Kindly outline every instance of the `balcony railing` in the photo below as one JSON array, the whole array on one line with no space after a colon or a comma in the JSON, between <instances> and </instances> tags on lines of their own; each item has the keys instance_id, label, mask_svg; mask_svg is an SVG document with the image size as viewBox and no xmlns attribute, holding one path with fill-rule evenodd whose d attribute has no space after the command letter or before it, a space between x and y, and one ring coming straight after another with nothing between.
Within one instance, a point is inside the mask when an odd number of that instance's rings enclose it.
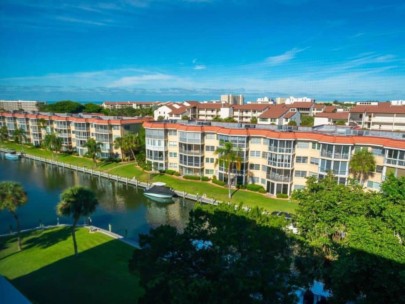
<instances>
[{"instance_id":1,"label":"balcony railing","mask_svg":"<svg viewBox=\"0 0 405 304\"><path fill-rule=\"evenodd\" d=\"M272 161L268 161L268 165L273 167L286 168L292 168L292 163L288 162L280 162Z\"/></svg>"},{"instance_id":2,"label":"balcony railing","mask_svg":"<svg viewBox=\"0 0 405 304\"><path fill-rule=\"evenodd\" d=\"M180 165L190 167L196 167L200 168L203 167L203 163L201 162L190 162L180 161Z\"/></svg>"},{"instance_id":3,"label":"balcony railing","mask_svg":"<svg viewBox=\"0 0 405 304\"><path fill-rule=\"evenodd\" d=\"M293 153L293 148L281 148L273 146L269 146L269 151L279 153L285 153L289 154Z\"/></svg>"},{"instance_id":4,"label":"balcony railing","mask_svg":"<svg viewBox=\"0 0 405 304\"><path fill-rule=\"evenodd\" d=\"M196 150L189 150L181 149L180 148L179 153L183 154L192 155L203 155L204 153L204 151Z\"/></svg>"},{"instance_id":5,"label":"balcony railing","mask_svg":"<svg viewBox=\"0 0 405 304\"><path fill-rule=\"evenodd\" d=\"M268 179L275 181L287 182L291 182L291 176L286 176L275 174L267 174L266 177Z\"/></svg>"},{"instance_id":6,"label":"balcony railing","mask_svg":"<svg viewBox=\"0 0 405 304\"><path fill-rule=\"evenodd\" d=\"M321 151L321 156L323 157L339 159L347 159L349 158L349 154L347 153L334 153L327 151L323 150L325 151Z\"/></svg>"},{"instance_id":7,"label":"balcony railing","mask_svg":"<svg viewBox=\"0 0 405 304\"><path fill-rule=\"evenodd\" d=\"M320 173L325 174L327 174L329 172L333 173L335 175L345 175L345 177L348 173L348 171L346 170L335 170L327 168L320 168Z\"/></svg>"}]
</instances>

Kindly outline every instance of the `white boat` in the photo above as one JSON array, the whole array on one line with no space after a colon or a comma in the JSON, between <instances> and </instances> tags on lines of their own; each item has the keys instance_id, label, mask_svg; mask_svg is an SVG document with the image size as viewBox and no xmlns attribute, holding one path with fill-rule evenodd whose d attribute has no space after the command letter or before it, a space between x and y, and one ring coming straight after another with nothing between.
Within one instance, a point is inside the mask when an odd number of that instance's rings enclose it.
<instances>
[{"instance_id":1,"label":"white boat","mask_svg":"<svg viewBox=\"0 0 405 304\"><path fill-rule=\"evenodd\" d=\"M16 153L15 151L13 151L5 153L5 158L9 160L17 160L19 159L21 155Z\"/></svg>"},{"instance_id":2,"label":"white boat","mask_svg":"<svg viewBox=\"0 0 405 304\"><path fill-rule=\"evenodd\" d=\"M144 195L153 200L160 202L169 202L173 201L173 197L177 197L177 194L169 188L167 187L165 183L161 182L156 182L152 184L152 186L144 191Z\"/></svg>"}]
</instances>

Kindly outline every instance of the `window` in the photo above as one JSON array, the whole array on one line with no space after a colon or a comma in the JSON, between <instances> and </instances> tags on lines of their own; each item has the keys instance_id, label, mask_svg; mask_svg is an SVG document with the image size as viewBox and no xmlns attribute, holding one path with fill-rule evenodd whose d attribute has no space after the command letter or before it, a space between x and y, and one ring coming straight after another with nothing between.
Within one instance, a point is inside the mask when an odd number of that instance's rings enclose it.
<instances>
[{"instance_id":1,"label":"window","mask_svg":"<svg viewBox=\"0 0 405 304\"><path fill-rule=\"evenodd\" d=\"M175 141L169 141L168 144L168 146L172 147L176 147L177 146L177 142Z\"/></svg>"},{"instance_id":2,"label":"window","mask_svg":"<svg viewBox=\"0 0 405 304\"><path fill-rule=\"evenodd\" d=\"M367 187L372 189L379 190L380 190L380 183L371 181L368 181L367 183Z\"/></svg>"},{"instance_id":3,"label":"window","mask_svg":"<svg viewBox=\"0 0 405 304\"><path fill-rule=\"evenodd\" d=\"M205 149L207 151L215 151L215 146L206 146Z\"/></svg>"},{"instance_id":4,"label":"window","mask_svg":"<svg viewBox=\"0 0 405 304\"><path fill-rule=\"evenodd\" d=\"M299 141L297 144L297 148L304 149L308 149L309 147L309 142L305 142Z\"/></svg>"},{"instance_id":5,"label":"window","mask_svg":"<svg viewBox=\"0 0 405 304\"><path fill-rule=\"evenodd\" d=\"M378 173L382 173L383 171L383 166L378 166L377 164L375 172Z\"/></svg>"},{"instance_id":6,"label":"window","mask_svg":"<svg viewBox=\"0 0 405 304\"><path fill-rule=\"evenodd\" d=\"M177 130L168 130L168 135L171 136L176 136L177 134Z\"/></svg>"},{"instance_id":7,"label":"window","mask_svg":"<svg viewBox=\"0 0 405 304\"><path fill-rule=\"evenodd\" d=\"M251 181L254 185L255 184L259 183L259 179L260 181L259 177L251 177Z\"/></svg>"},{"instance_id":8,"label":"window","mask_svg":"<svg viewBox=\"0 0 405 304\"><path fill-rule=\"evenodd\" d=\"M267 159L268 155L268 153L266 152L262 152L262 158Z\"/></svg>"},{"instance_id":9,"label":"window","mask_svg":"<svg viewBox=\"0 0 405 304\"><path fill-rule=\"evenodd\" d=\"M250 139L250 143L253 144L261 144L261 138L257 137L253 137Z\"/></svg>"},{"instance_id":10,"label":"window","mask_svg":"<svg viewBox=\"0 0 405 304\"><path fill-rule=\"evenodd\" d=\"M321 146L320 143L314 143L313 141L312 145L312 149L316 150L320 150Z\"/></svg>"},{"instance_id":11,"label":"window","mask_svg":"<svg viewBox=\"0 0 405 304\"><path fill-rule=\"evenodd\" d=\"M302 171L296 170L295 173L295 177L306 177L307 175L307 171Z\"/></svg>"},{"instance_id":12,"label":"window","mask_svg":"<svg viewBox=\"0 0 405 304\"><path fill-rule=\"evenodd\" d=\"M205 135L205 139L216 139L216 134L214 133L206 133Z\"/></svg>"},{"instance_id":13,"label":"window","mask_svg":"<svg viewBox=\"0 0 405 304\"><path fill-rule=\"evenodd\" d=\"M261 156L261 152L259 151L250 151L250 157L260 157Z\"/></svg>"},{"instance_id":14,"label":"window","mask_svg":"<svg viewBox=\"0 0 405 304\"><path fill-rule=\"evenodd\" d=\"M249 169L252 170L260 170L260 165L259 164L255 164L251 163L250 165L249 163Z\"/></svg>"},{"instance_id":15,"label":"window","mask_svg":"<svg viewBox=\"0 0 405 304\"><path fill-rule=\"evenodd\" d=\"M205 158L205 162L208 163L214 163L215 162L214 158Z\"/></svg>"},{"instance_id":16,"label":"window","mask_svg":"<svg viewBox=\"0 0 405 304\"><path fill-rule=\"evenodd\" d=\"M261 184L265 185L266 183L266 179L262 178L261 177L260 183L261 181Z\"/></svg>"},{"instance_id":17,"label":"window","mask_svg":"<svg viewBox=\"0 0 405 304\"><path fill-rule=\"evenodd\" d=\"M317 165L319 164L319 158L317 158L311 157L310 160L310 164Z\"/></svg>"},{"instance_id":18,"label":"window","mask_svg":"<svg viewBox=\"0 0 405 304\"><path fill-rule=\"evenodd\" d=\"M121 127L117 125L113 125L112 128L112 130L119 130L120 128Z\"/></svg>"},{"instance_id":19,"label":"window","mask_svg":"<svg viewBox=\"0 0 405 304\"><path fill-rule=\"evenodd\" d=\"M269 139L263 139L263 145L268 146L269 144Z\"/></svg>"},{"instance_id":20,"label":"window","mask_svg":"<svg viewBox=\"0 0 405 304\"><path fill-rule=\"evenodd\" d=\"M205 174L210 175L214 174L214 170L212 169L205 169Z\"/></svg>"},{"instance_id":21,"label":"window","mask_svg":"<svg viewBox=\"0 0 405 304\"><path fill-rule=\"evenodd\" d=\"M169 163L168 167L171 168L177 168L177 163Z\"/></svg>"},{"instance_id":22,"label":"window","mask_svg":"<svg viewBox=\"0 0 405 304\"><path fill-rule=\"evenodd\" d=\"M175 152L169 152L169 157L177 157L177 153Z\"/></svg>"},{"instance_id":23,"label":"window","mask_svg":"<svg viewBox=\"0 0 405 304\"><path fill-rule=\"evenodd\" d=\"M294 190L298 190L303 189L306 187L303 185L294 185Z\"/></svg>"},{"instance_id":24,"label":"window","mask_svg":"<svg viewBox=\"0 0 405 304\"><path fill-rule=\"evenodd\" d=\"M372 151L373 155L378 155L376 156L380 155L383 155L383 149L381 148L372 148Z\"/></svg>"},{"instance_id":25,"label":"window","mask_svg":"<svg viewBox=\"0 0 405 304\"><path fill-rule=\"evenodd\" d=\"M307 163L308 161L308 157L301 156L297 156L296 159L296 163Z\"/></svg>"}]
</instances>

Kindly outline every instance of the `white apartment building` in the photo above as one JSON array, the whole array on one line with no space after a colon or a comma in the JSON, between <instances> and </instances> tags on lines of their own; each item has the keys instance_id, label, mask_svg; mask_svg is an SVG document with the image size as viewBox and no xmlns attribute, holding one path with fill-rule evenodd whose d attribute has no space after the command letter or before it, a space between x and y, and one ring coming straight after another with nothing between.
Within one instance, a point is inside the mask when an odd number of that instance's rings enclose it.
<instances>
[{"instance_id":1,"label":"white apartment building","mask_svg":"<svg viewBox=\"0 0 405 304\"><path fill-rule=\"evenodd\" d=\"M114 141L117 137L121 137L129 132L134 133L138 131L144 121L149 120L144 118L122 118L107 116L84 115L80 114L73 115L63 114L35 113L37 114L25 113L14 113L0 112L0 127L5 126L7 127L9 138L12 138L14 131L21 128L26 132L27 142L37 146L41 145L42 141L47 133L55 132L63 141L61 149L69 151L76 151L79 155L83 155L87 153L86 143L89 138L93 138L102 144L101 149L101 158L117 157L121 157L122 153L121 149L114 149Z\"/></svg>"},{"instance_id":2,"label":"white apartment building","mask_svg":"<svg viewBox=\"0 0 405 304\"><path fill-rule=\"evenodd\" d=\"M101 106L105 109L120 109L128 107L131 107L135 109L146 108L148 108L156 106L162 103L158 102L154 102L136 101L124 101L118 102L104 101Z\"/></svg>"},{"instance_id":3,"label":"white apartment building","mask_svg":"<svg viewBox=\"0 0 405 304\"><path fill-rule=\"evenodd\" d=\"M2 108L5 111L27 111L25 112L34 111L39 111L39 106L45 104L45 102L34 101L16 100L0 100L0 112Z\"/></svg>"},{"instance_id":4,"label":"white apartment building","mask_svg":"<svg viewBox=\"0 0 405 304\"><path fill-rule=\"evenodd\" d=\"M405 105L394 105L389 102L381 102L374 105L357 105L350 110L349 122L357 124L361 128L373 130L392 131L405 131Z\"/></svg>"},{"instance_id":5,"label":"white apartment building","mask_svg":"<svg viewBox=\"0 0 405 304\"><path fill-rule=\"evenodd\" d=\"M256 128L232 127L228 124L202 125L187 123L145 122L146 140L146 159L156 171L168 169L179 171L181 175L189 175L215 177L226 182L228 178L226 170L221 164L214 166L218 156L213 152L226 142L232 142L241 157L241 165L239 171L235 166L230 177L234 185L241 184L255 183L263 186L269 194L274 195L281 193L291 195L293 190L305 187L306 177L313 176L324 178L329 171L333 172L339 183L347 183L349 176L349 162L356 149L366 148L374 154L377 163L376 170L363 185L370 189L378 190L387 172L393 172L398 176L405 176L405 141L390 138L349 135L340 135L336 133L292 132L282 132L256 126Z\"/></svg>"},{"instance_id":6,"label":"white apartment building","mask_svg":"<svg viewBox=\"0 0 405 304\"><path fill-rule=\"evenodd\" d=\"M221 103L231 105L243 105L244 103L244 96L242 95L236 95L229 94L225 95L221 95L220 98Z\"/></svg>"}]
</instances>

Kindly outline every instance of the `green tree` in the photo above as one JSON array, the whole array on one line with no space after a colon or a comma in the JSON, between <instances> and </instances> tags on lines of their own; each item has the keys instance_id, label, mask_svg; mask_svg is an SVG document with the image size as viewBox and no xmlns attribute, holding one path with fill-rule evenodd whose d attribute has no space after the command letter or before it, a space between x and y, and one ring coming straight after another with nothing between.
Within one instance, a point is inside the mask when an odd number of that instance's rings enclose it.
<instances>
[{"instance_id":1,"label":"green tree","mask_svg":"<svg viewBox=\"0 0 405 304\"><path fill-rule=\"evenodd\" d=\"M66 100L64 101L59 101L55 103L49 104L47 104L39 109L42 111L58 113L79 113L83 111L84 107L83 105L77 102Z\"/></svg>"},{"instance_id":2,"label":"green tree","mask_svg":"<svg viewBox=\"0 0 405 304\"><path fill-rule=\"evenodd\" d=\"M103 107L99 105L92 103L87 103L84 105L83 112L86 113L101 113L103 109Z\"/></svg>"},{"instance_id":3,"label":"green tree","mask_svg":"<svg viewBox=\"0 0 405 304\"><path fill-rule=\"evenodd\" d=\"M164 116L158 116L157 120L159 121L163 121L164 120Z\"/></svg>"},{"instance_id":4,"label":"green tree","mask_svg":"<svg viewBox=\"0 0 405 304\"><path fill-rule=\"evenodd\" d=\"M337 122L336 120L336 125L342 125L342 126L346 124L345 120L338 120Z\"/></svg>"},{"instance_id":5,"label":"green tree","mask_svg":"<svg viewBox=\"0 0 405 304\"><path fill-rule=\"evenodd\" d=\"M46 134L42 143L43 147L48 150L52 152L53 158L54 156L54 152L60 152L62 148L63 139L59 137L58 137L56 133L53 132L49 134Z\"/></svg>"},{"instance_id":6,"label":"green tree","mask_svg":"<svg viewBox=\"0 0 405 304\"><path fill-rule=\"evenodd\" d=\"M17 212L17 208L26 204L28 198L26 193L24 190L22 185L18 183L10 181L0 182L0 210L7 209L11 213L14 218L16 222L16 226L18 243L18 250L21 251L22 249L22 242L20 234L20 225L19 218Z\"/></svg>"},{"instance_id":7,"label":"green tree","mask_svg":"<svg viewBox=\"0 0 405 304\"><path fill-rule=\"evenodd\" d=\"M102 143L98 142L93 138L89 138L85 144L84 146L87 147L87 153L86 153L88 157L92 158L93 161L96 166L97 164L97 159L99 156L101 152L101 149Z\"/></svg>"},{"instance_id":8,"label":"green tree","mask_svg":"<svg viewBox=\"0 0 405 304\"><path fill-rule=\"evenodd\" d=\"M358 150L353 154L349 163L349 167L350 171L353 175L359 181L362 186L367 178L372 175L376 167L376 162L373 154L366 149L362 149Z\"/></svg>"},{"instance_id":9,"label":"green tree","mask_svg":"<svg viewBox=\"0 0 405 304\"><path fill-rule=\"evenodd\" d=\"M8 139L8 130L6 126L4 124L1 128L0 126L0 143L2 142L6 142Z\"/></svg>"},{"instance_id":10,"label":"green tree","mask_svg":"<svg viewBox=\"0 0 405 304\"><path fill-rule=\"evenodd\" d=\"M184 120L189 120L190 119L188 115L182 115L181 119Z\"/></svg>"},{"instance_id":11,"label":"green tree","mask_svg":"<svg viewBox=\"0 0 405 304\"><path fill-rule=\"evenodd\" d=\"M16 143L20 143L21 145L21 151L23 151L23 142L26 142L27 140L26 131L24 129L20 128L15 130L14 129L13 135L13 139Z\"/></svg>"},{"instance_id":12,"label":"green tree","mask_svg":"<svg viewBox=\"0 0 405 304\"><path fill-rule=\"evenodd\" d=\"M288 122L288 126L297 126L297 124L295 120L291 120Z\"/></svg>"},{"instance_id":13,"label":"green tree","mask_svg":"<svg viewBox=\"0 0 405 304\"><path fill-rule=\"evenodd\" d=\"M191 212L188 224L183 233L176 232L176 228L168 226L161 226L150 231L150 235L140 235L140 249L135 250L132 258L129 262L130 272L140 275L140 283L146 292L141 302L149 303L294 303L293 286L294 278L291 272L292 254L289 244L289 239L273 217L264 216L261 212L254 212L247 214L238 207L222 204L218 206L200 206Z\"/></svg>"},{"instance_id":14,"label":"green tree","mask_svg":"<svg viewBox=\"0 0 405 304\"><path fill-rule=\"evenodd\" d=\"M75 234L75 230L80 217L85 216L89 216L95 211L98 204L98 201L95 194L89 189L79 186L67 188L63 193L62 192L60 201L57 206L57 214L61 216L71 216L73 219L72 231L72 235L74 250L74 254L77 255L78 254L76 238Z\"/></svg>"},{"instance_id":15,"label":"green tree","mask_svg":"<svg viewBox=\"0 0 405 304\"><path fill-rule=\"evenodd\" d=\"M258 122L257 117L253 117L250 119L250 123L255 124L259 123Z\"/></svg>"},{"instance_id":16,"label":"green tree","mask_svg":"<svg viewBox=\"0 0 405 304\"><path fill-rule=\"evenodd\" d=\"M392 176L382 184L383 191L379 193L366 191L356 183L350 183L346 186L338 183L333 175L329 174L326 178L318 181L313 177L308 178L306 188L294 192L293 196L299 203L296 220L301 237L312 249L307 259L296 265L299 270L306 273L314 278L323 280L332 291L334 302L343 303L354 301L372 303L397 303L405 300L401 287L405 284L405 249L402 238L403 229L405 221L404 200L401 196L404 190L403 181L399 180ZM399 191L392 189L396 187L403 188Z\"/></svg>"},{"instance_id":17,"label":"green tree","mask_svg":"<svg viewBox=\"0 0 405 304\"><path fill-rule=\"evenodd\" d=\"M234 148L233 144L230 142L225 142L223 146L220 146L214 151L214 155L219 155L215 162L215 166L219 165L224 167L226 171L228 182L228 197L230 198L232 197L231 190L231 176L232 170L240 170L241 164L241 158L238 150Z\"/></svg>"},{"instance_id":18,"label":"green tree","mask_svg":"<svg viewBox=\"0 0 405 304\"><path fill-rule=\"evenodd\" d=\"M310 127L312 127L314 124L314 117L306 115L302 115L301 120L301 126Z\"/></svg>"}]
</instances>

